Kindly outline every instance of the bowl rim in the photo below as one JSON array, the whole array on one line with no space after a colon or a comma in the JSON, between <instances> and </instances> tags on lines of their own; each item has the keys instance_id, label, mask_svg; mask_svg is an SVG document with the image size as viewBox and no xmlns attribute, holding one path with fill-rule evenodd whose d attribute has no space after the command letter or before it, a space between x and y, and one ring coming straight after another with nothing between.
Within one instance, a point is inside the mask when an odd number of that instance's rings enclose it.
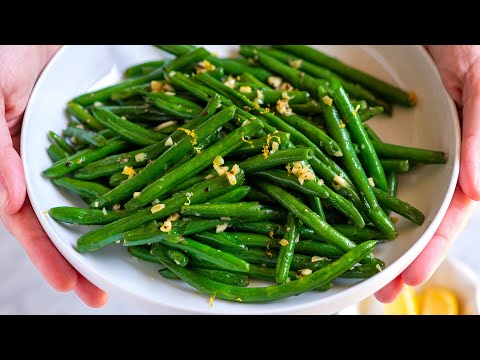
<instances>
[{"instance_id":1,"label":"bowl rim","mask_svg":"<svg viewBox=\"0 0 480 360\"><path fill-rule=\"evenodd\" d=\"M21 152L24 169L28 195L36 215L44 230L58 250L77 271L98 287L110 292L120 293L124 296L133 296L138 300L157 307L162 306L167 310L204 314L208 312L191 307L187 307L167 302L162 298L153 299L135 290L126 288L94 269L68 244L60 240L44 215L33 193L33 179L28 165L27 146L25 139L28 125L33 117L31 113L31 100L35 98L40 87L45 82L50 71L69 49L77 45L64 45L54 56L47 65L38 79L32 92L24 114L21 139ZM372 277L330 296L328 301L335 303L337 307L343 308L351 305L351 301L346 301L351 297L350 293L354 292L358 302L371 295L371 288L381 289L412 263L402 260L406 257L416 258L425 247L439 226L445 214L452 199L458 179L460 163L460 125L457 110L453 101L444 88L442 88L454 120L454 150L453 158L452 176L440 208L431 223L413 245L404 252L401 256L388 266L388 271L381 272ZM309 311L314 313L316 304L323 299L318 299L306 303L292 304L280 310L265 307L261 310L247 311L243 310L237 313L268 314L293 313ZM429 66L437 80L442 83L439 73L432 59L425 48L420 45L408 45L416 49ZM221 311L217 310L214 314L234 314L236 310L230 311Z\"/></svg>"}]
</instances>

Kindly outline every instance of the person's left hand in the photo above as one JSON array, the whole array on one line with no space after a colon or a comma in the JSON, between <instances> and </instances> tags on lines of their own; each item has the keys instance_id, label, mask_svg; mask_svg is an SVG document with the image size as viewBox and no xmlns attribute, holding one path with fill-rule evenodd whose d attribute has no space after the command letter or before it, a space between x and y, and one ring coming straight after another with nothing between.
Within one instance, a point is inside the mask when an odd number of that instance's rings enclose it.
<instances>
[{"instance_id":1,"label":"person's left hand","mask_svg":"<svg viewBox=\"0 0 480 360\"><path fill-rule=\"evenodd\" d=\"M426 46L436 64L446 89L459 108L459 116L463 116L461 158L459 181L448 209L438 229L426 247L408 268L395 279L374 295L379 301L387 303L396 299L402 290L404 285L417 286L427 281L445 258L453 242L464 228L472 214L476 204L480 199L480 46L461 45L463 46Z\"/></svg>"}]
</instances>

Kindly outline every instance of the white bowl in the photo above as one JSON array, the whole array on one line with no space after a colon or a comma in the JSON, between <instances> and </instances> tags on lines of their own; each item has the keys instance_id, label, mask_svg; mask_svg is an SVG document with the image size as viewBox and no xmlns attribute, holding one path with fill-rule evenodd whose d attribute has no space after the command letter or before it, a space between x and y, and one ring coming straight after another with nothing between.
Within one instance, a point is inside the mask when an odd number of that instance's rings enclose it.
<instances>
[{"instance_id":1,"label":"white bowl","mask_svg":"<svg viewBox=\"0 0 480 360\"><path fill-rule=\"evenodd\" d=\"M94 284L115 296L121 296L138 309L153 313L265 314L282 313L333 313L365 298L385 285L403 271L423 249L439 225L451 200L458 175L460 134L457 114L454 104L447 95L434 65L425 50L419 46L318 46L324 50L372 74L417 92L420 103L413 109L395 108L393 118L380 118L372 120L371 125L385 141L404 145L443 150L449 155L448 164L424 166L400 177L399 197L411 203L426 214L425 223L419 227L403 219L398 222L399 235L396 240L376 247L375 254L386 262L386 270L364 281L342 281L333 289L325 293L313 292L271 303L261 304L245 304L216 300L213 308L209 307L208 296L195 294L190 287L178 281L166 281L156 272L158 266L135 260L119 245L112 245L93 253L80 254L73 249L77 239L88 228L58 223L43 213L52 207L65 205L83 206L78 198L55 186L40 173L51 164L46 152L49 143L46 136L48 129L60 133L66 125L65 104L75 96L117 82L125 68L133 64L166 56L163 52L149 46L67 46L60 50L44 71L37 83L30 99L24 118L21 147L28 191L33 207L45 230L59 250L75 268ZM221 57L236 52L237 46L205 46L212 51L216 51Z\"/></svg>"},{"instance_id":2,"label":"white bowl","mask_svg":"<svg viewBox=\"0 0 480 360\"><path fill-rule=\"evenodd\" d=\"M480 284L475 274L471 269L461 262L451 257L447 257L443 262L429 280L422 285L414 288L415 292L419 293L424 289L437 286L446 288L451 290L457 295L459 303L459 313L462 315L480 315ZM370 296L359 303L355 304L339 312L339 315L383 315L383 304L376 300L375 296Z\"/></svg>"}]
</instances>

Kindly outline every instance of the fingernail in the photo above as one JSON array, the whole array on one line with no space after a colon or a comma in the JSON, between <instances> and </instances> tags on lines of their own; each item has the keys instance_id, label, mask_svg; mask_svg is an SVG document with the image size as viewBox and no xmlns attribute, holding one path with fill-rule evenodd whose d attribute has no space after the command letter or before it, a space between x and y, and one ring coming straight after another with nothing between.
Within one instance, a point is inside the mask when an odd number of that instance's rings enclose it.
<instances>
[{"instance_id":1,"label":"fingernail","mask_svg":"<svg viewBox=\"0 0 480 360\"><path fill-rule=\"evenodd\" d=\"M4 211L8 205L9 200L8 197L8 191L6 187L5 186L5 180L3 176L1 174L0 177L0 214L4 212Z\"/></svg>"}]
</instances>

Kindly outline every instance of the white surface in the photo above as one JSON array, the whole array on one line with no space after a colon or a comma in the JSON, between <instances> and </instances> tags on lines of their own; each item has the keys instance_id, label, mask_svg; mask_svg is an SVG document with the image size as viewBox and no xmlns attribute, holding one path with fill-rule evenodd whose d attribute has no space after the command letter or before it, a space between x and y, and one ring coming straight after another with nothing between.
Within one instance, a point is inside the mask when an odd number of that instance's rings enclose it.
<instances>
[{"instance_id":1,"label":"white surface","mask_svg":"<svg viewBox=\"0 0 480 360\"><path fill-rule=\"evenodd\" d=\"M420 228L402 219L397 225L400 233L396 241L378 247L374 252L388 264L385 270L371 278L353 286L354 282L346 282L323 294L309 293L268 304L241 304L217 300L212 310L208 305L206 296L196 296L189 287L179 282L166 281L156 272L157 266L134 260L120 245L112 245L94 253L80 254L73 249L79 235L84 232L85 228L59 224L41 213L54 206L80 204L77 198L57 188L41 173L51 162L45 152L37 152L49 145L45 135L49 129L60 132L65 125L64 107L67 101L80 93L115 82L124 68L130 64L158 57L159 52L151 47L140 46L128 47L73 46L63 48L49 65L36 85L25 115L22 142L22 155L26 170L27 185L33 206L49 236L65 257L89 280L112 293L122 293L139 307L150 312L181 311L215 313L259 313L306 312L331 313L364 298L384 285L399 274L418 254L438 226L453 192L458 169L458 143L459 135L455 109L446 95L435 69L423 48L412 46L326 46L325 50L377 76L397 83L406 89L415 89L420 99L419 105L412 110L396 108L394 118L377 120L374 126L385 140L401 144L443 150L450 156L446 166L424 166L400 178L399 197L415 205L426 214L426 221ZM234 48L207 47L222 56ZM69 81L63 81L68 73ZM72 72L72 64L77 71Z\"/></svg>"}]
</instances>

